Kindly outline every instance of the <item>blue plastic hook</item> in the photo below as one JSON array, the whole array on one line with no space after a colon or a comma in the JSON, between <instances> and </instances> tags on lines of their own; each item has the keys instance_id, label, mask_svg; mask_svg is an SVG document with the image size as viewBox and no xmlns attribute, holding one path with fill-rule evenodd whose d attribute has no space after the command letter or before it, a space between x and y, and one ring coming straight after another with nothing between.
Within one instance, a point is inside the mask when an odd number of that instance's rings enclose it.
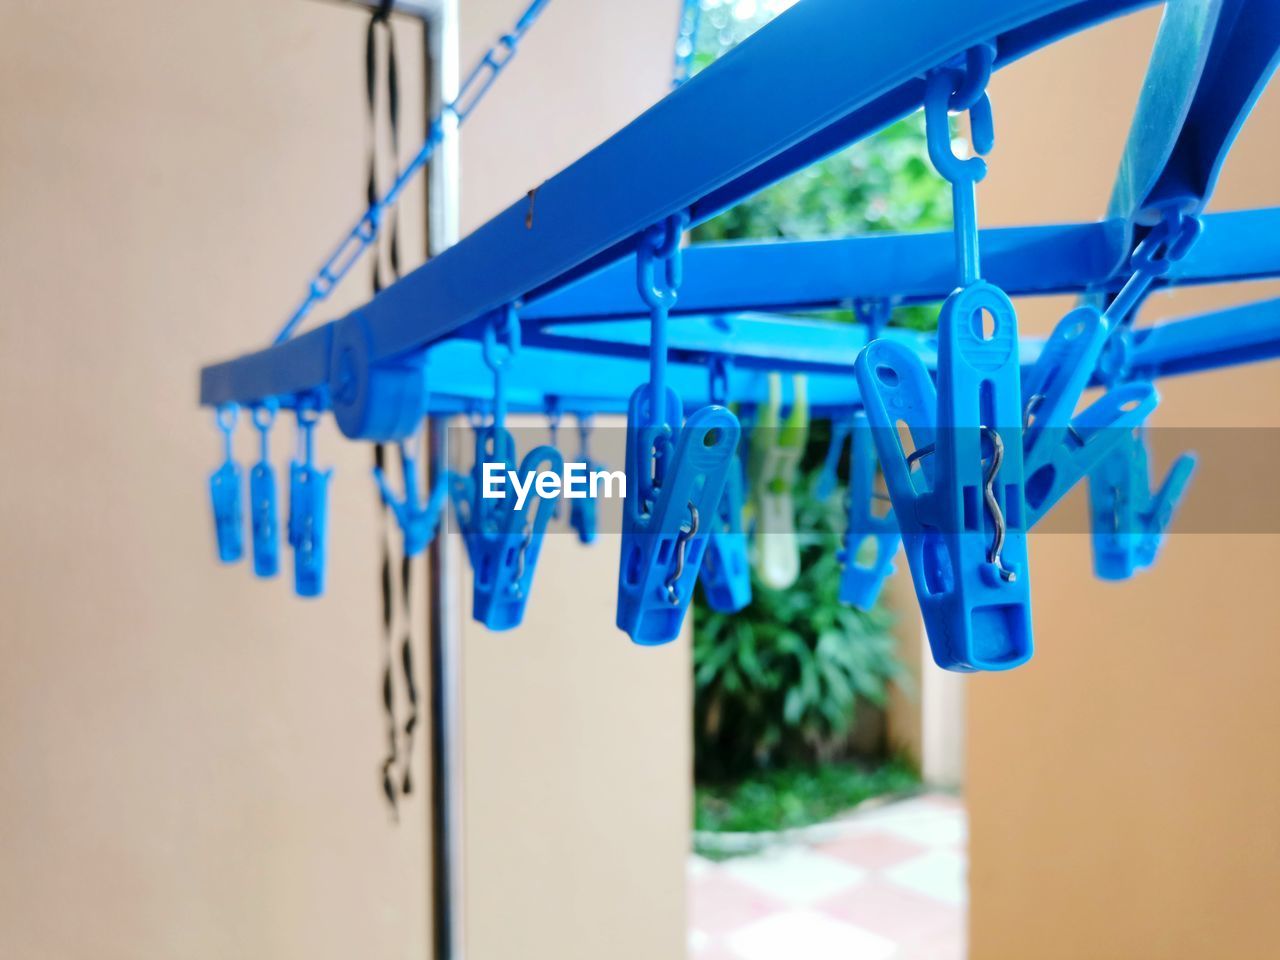
<instances>
[{"instance_id":1,"label":"blue plastic hook","mask_svg":"<svg viewBox=\"0 0 1280 960\"><path fill-rule=\"evenodd\" d=\"M261 578L272 578L279 572L280 555L279 521L275 470L269 459L269 433L276 417L278 402L271 398L252 409L253 424L259 433L260 445L259 459L250 471L250 500L254 574Z\"/></svg>"},{"instance_id":2,"label":"blue plastic hook","mask_svg":"<svg viewBox=\"0 0 1280 960\"><path fill-rule=\"evenodd\" d=\"M216 423L223 436L224 462L210 475L209 484L219 559L223 563L237 563L243 555L242 473L233 456L232 438L238 415L238 408L234 405L226 405L218 408L215 414Z\"/></svg>"},{"instance_id":3,"label":"blue plastic hook","mask_svg":"<svg viewBox=\"0 0 1280 960\"><path fill-rule=\"evenodd\" d=\"M1196 467L1194 454L1184 454L1176 460L1158 490L1152 494L1145 430L1138 428L1124 432L1124 442L1099 463L1089 476L1089 486L1094 568L1099 579L1124 580L1155 562L1166 532L1180 503Z\"/></svg>"},{"instance_id":4,"label":"blue plastic hook","mask_svg":"<svg viewBox=\"0 0 1280 960\"><path fill-rule=\"evenodd\" d=\"M742 526L742 516L744 504L744 482L740 456L735 446L725 478L724 489L711 521L710 534L699 576L708 605L717 612L732 613L744 608L751 602L752 596L747 538ZM709 398L714 405L727 406L729 395L729 365L723 358L717 357L711 361Z\"/></svg>"},{"instance_id":5,"label":"blue plastic hook","mask_svg":"<svg viewBox=\"0 0 1280 960\"><path fill-rule=\"evenodd\" d=\"M838 594L840 601L866 611L875 606L887 578L895 572L893 561L902 539L892 508L878 512L875 506L879 498L875 488L877 465L874 440L866 413L858 411L848 426L852 437L846 532L839 558L843 565Z\"/></svg>"},{"instance_id":6,"label":"blue plastic hook","mask_svg":"<svg viewBox=\"0 0 1280 960\"><path fill-rule=\"evenodd\" d=\"M403 535L403 552L405 557L419 556L434 539L448 494L448 480L443 472L425 503L419 483L421 469L418 451L418 440L415 436L398 444L400 456L404 495L398 498L390 485L382 468L375 466L372 471L383 502L392 512Z\"/></svg>"},{"instance_id":7,"label":"blue plastic hook","mask_svg":"<svg viewBox=\"0 0 1280 960\"><path fill-rule=\"evenodd\" d=\"M303 397L298 399L295 411L299 430L300 458L292 460L290 470L290 496L288 526L288 541L294 552L295 593L302 597L317 597L323 594L325 587L327 537L327 492L333 470L319 470L314 463L314 431L318 418L318 405L313 398Z\"/></svg>"}]
</instances>

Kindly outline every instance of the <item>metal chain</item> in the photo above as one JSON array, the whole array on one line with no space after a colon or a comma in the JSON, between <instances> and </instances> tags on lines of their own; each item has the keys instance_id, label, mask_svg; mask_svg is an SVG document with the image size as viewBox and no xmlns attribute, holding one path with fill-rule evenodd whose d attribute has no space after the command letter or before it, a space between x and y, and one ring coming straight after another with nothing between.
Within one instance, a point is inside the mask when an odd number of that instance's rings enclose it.
<instances>
[{"instance_id":1,"label":"metal chain","mask_svg":"<svg viewBox=\"0 0 1280 960\"><path fill-rule=\"evenodd\" d=\"M450 131L460 127L483 98L499 75L515 55L520 39L551 0L532 0L510 33L505 34L484 53L463 81L455 98L443 106L430 125L427 138L417 153L400 173L385 194L373 200L361 218L324 262L310 282L307 294L274 338L273 346L286 342L317 305L326 300L377 237L383 219L418 172L422 170Z\"/></svg>"}]
</instances>

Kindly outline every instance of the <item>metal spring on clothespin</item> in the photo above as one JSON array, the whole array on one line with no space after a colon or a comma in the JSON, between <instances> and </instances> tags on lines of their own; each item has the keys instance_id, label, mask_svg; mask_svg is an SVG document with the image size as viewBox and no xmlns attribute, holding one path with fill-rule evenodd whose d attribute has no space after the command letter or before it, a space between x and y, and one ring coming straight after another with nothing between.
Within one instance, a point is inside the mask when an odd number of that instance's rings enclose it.
<instances>
[{"instance_id":1,"label":"metal spring on clothespin","mask_svg":"<svg viewBox=\"0 0 1280 960\"><path fill-rule=\"evenodd\" d=\"M708 405L684 420L681 399L666 383L668 315L676 300L682 276L681 236L688 217L682 212L643 233L637 251L637 288L649 310L651 323L650 378L633 392L628 409L626 468L628 487L623 513L618 593L617 625L637 643L645 645L668 643L678 636L700 567L708 533L702 519L717 507L741 430L736 417L724 407Z\"/></svg>"},{"instance_id":2,"label":"metal spring on clothespin","mask_svg":"<svg viewBox=\"0 0 1280 960\"><path fill-rule=\"evenodd\" d=\"M995 145L991 109L985 90L996 50L984 43L927 76L924 100L929 154L934 166L952 185L959 287L946 299L939 321L937 385L914 351L884 338L871 343L860 353L855 370L908 557L935 661L942 667L955 670L1008 669L1031 656L1030 596L1026 573L1024 470L1022 444L1006 442L1005 435L1021 433L1022 410L1016 313L1006 293L981 278L975 185L987 172L983 156ZM975 156L962 159L953 153L948 110L969 111Z\"/></svg>"},{"instance_id":3,"label":"metal spring on clothespin","mask_svg":"<svg viewBox=\"0 0 1280 960\"><path fill-rule=\"evenodd\" d=\"M321 596L325 590L327 538L327 492L332 470L320 470L314 464L314 430L319 418L319 402L311 395L303 395L296 401L295 412L297 421L299 448L290 468L290 496L288 526L288 541L294 552L295 593L303 597Z\"/></svg>"},{"instance_id":4,"label":"metal spring on clothespin","mask_svg":"<svg viewBox=\"0 0 1280 960\"><path fill-rule=\"evenodd\" d=\"M259 434L259 458L250 471L250 499L254 573L261 578L275 577L279 569L279 521L275 470L270 461L269 434L278 410L278 402L272 397L252 408L252 421Z\"/></svg>"},{"instance_id":5,"label":"metal spring on clothespin","mask_svg":"<svg viewBox=\"0 0 1280 960\"><path fill-rule=\"evenodd\" d=\"M234 459L232 439L238 416L238 409L234 404L217 407L215 420L223 439L223 463L210 475L209 484L219 559L223 563L235 563L243 557L243 515L241 486L242 482L241 469Z\"/></svg>"},{"instance_id":6,"label":"metal spring on clothespin","mask_svg":"<svg viewBox=\"0 0 1280 960\"><path fill-rule=\"evenodd\" d=\"M724 489L711 522L708 543L699 576L699 580L709 606L718 612L733 613L745 608L751 601L752 595L747 538L743 530L744 486L743 472L739 454L735 448L725 479ZM724 357L712 357L709 366L709 398L712 404L728 407L730 366Z\"/></svg>"}]
</instances>

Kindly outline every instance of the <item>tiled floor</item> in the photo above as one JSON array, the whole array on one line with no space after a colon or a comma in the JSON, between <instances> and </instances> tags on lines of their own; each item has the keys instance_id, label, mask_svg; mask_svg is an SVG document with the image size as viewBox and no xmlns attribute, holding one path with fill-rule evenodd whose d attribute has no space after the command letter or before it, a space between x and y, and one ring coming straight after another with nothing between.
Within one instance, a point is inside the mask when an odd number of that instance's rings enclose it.
<instances>
[{"instance_id":1,"label":"tiled floor","mask_svg":"<svg viewBox=\"0 0 1280 960\"><path fill-rule=\"evenodd\" d=\"M694 855L689 866L690 915L689 954L695 960L964 960L967 898L966 819L961 801L948 796L928 795L876 808L848 817L810 842L779 846L762 853L716 863Z\"/></svg>"}]
</instances>

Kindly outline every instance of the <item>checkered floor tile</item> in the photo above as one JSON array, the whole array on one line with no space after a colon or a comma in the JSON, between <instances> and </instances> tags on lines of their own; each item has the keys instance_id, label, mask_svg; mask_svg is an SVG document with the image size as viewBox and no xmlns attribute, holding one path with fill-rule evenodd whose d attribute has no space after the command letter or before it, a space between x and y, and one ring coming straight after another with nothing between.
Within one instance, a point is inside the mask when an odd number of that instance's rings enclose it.
<instances>
[{"instance_id":1,"label":"checkered floor tile","mask_svg":"<svg viewBox=\"0 0 1280 960\"><path fill-rule=\"evenodd\" d=\"M962 802L950 796L928 795L850 815L812 844L796 843L717 863L694 856L689 864L690 917L689 954L692 960L828 960L961 960L965 957L967 824Z\"/></svg>"}]
</instances>

